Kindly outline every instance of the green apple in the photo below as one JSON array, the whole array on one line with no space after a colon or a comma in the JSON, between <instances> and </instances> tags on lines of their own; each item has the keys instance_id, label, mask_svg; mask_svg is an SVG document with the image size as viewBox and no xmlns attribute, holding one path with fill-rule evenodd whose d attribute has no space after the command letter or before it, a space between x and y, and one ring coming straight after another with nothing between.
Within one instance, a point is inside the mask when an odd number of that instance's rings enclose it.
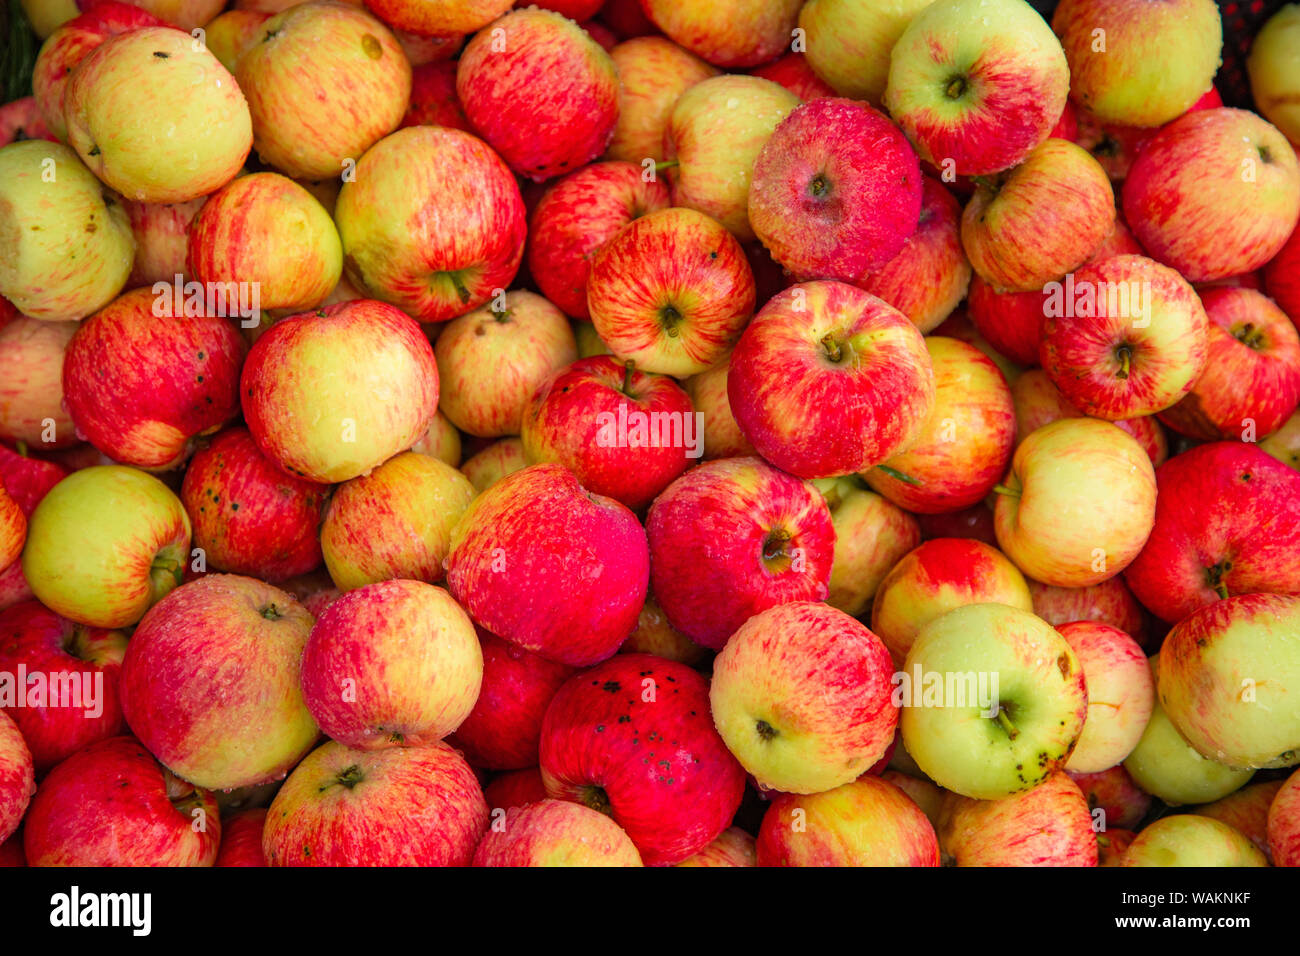
<instances>
[{"instance_id":1,"label":"green apple","mask_svg":"<svg viewBox=\"0 0 1300 956\"><path fill-rule=\"evenodd\" d=\"M813 482L827 502L836 534L835 547L827 603L855 617L867 613L882 581L899 560L920 543L920 531L916 520L910 514L880 495L866 489L855 476L819 480Z\"/></svg>"},{"instance_id":2,"label":"green apple","mask_svg":"<svg viewBox=\"0 0 1300 956\"><path fill-rule=\"evenodd\" d=\"M80 12L77 0L22 0L22 7L36 34L42 38L48 37L52 32L65 22L77 16Z\"/></svg>"},{"instance_id":3,"label":"green apple","mask_svg":"<svg viewBox=\"0 0 1300 956\"><path fill-rule=\"evenodd\" d=\"M1264 867L1269 865L1266 857L1246 836L1223 822L1206 817L1188 814L1181 814L1160 818L1143 829L1124 852L1120 865L1126 867Z\"/></svg>"},{"instance_id":4,"label":"green apple","mask_svg":"<svg viewBox=\"0 0 1300 956\"><path fill-rule=\"evenodd\" d=\"M22 560L23 571L36 597L49 608L68 619L93 627L115 629L135 624L152 605L180 583L190 556L191 524L182 503L165 484L145 472L123 465L85 467L63 479L42 499L30 517L27 543Z\"/></svg>"},{"instance_id":5,"label":"green apple","mask_svg":"<svg viewBox=\"0 0 1300 956\"><path fill-rule=\"evenodd\" d=\"M1293 143L1300 143L1300 4L1291 3L1278 9L1255 36L1247 63L1252 94L1258 110Z\"/></svg>"},{"instance_id":6,"label":"green apple","mask_svg":"<svg viewBox=\"0 0 1300 956\"><path fill-rule=\"evenodd\" d=\"M900 724L907 749L923 771L940 786L971 798L996 799L1033 787L1065 765L1083 726L1087 705L1083 671L1073 649L1055 629L1028 611L998 603L960 606L922 628L896 681L895 701L904 703Z\"/></svg>"},{"instance_id":7,"label":"green apple","mask_svg":"<svg viewBox=\"0 0 1300 956\"><path fill-rule=\"evenodd\" d=\"M804 31L806 44L805 57L812 70L841 96L867 100L879 106L885 91L892 48L916 14L933 0L808 0L800 10L799 25Z\"/></svg>"}]
</instances>

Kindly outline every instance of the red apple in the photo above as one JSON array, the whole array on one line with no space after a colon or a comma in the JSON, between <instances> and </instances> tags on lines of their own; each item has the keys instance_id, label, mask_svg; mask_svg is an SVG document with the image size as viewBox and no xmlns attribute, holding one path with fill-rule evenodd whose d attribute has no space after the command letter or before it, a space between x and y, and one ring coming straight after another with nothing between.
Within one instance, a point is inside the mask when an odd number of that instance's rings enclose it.
<instances>
[{"instance_id":1,"label":"red apple","mask_svg":"<svg viewBox=\"0 0 1300 956\"><path fill-rule=\"evenodd\" d=\"M1088 806L1078 786L1064 773L1056 773L1034 788L996 800L976 800L955 794L947 795L937 830L943 854L958 866L1097 866L1097 840Z\"/></svg>"},{"instance_id":2,"label":"red apple","mask_svg":"<svg viewBox=\"0 0 1300 956\"><path fill-rule=\"evenodd\" d=\"M810 65L802 52L788 52L775 60L750 70L750 74L776 82L806 102L825 97L833 97L837 95L836 90L820 78Z\"/></svg>"},{"instance_id":3,"label":"red apple","mask_svg":"<svg viewBox=\"0 0 1300 956\"><path fill-rule=\"evenodd\" d=\"M618 117L614 134L606 153L607 158L641 164L646 158L658 162L664 159L664 133L677 98L689 87L719 73L714 67L662 36L637 36L616 45L610 52L618 73L620 84Z\"/></svg>"},{"instance_id":4,"label":"red apple","mask_svg":"<svg viewBox=\"0 0 1300 956\"><path fill-rule=\"evenodd\" d=\"M1292 774L1276 795L1269 809L1267 820L1267 836L1273 864L1277 866L1294 867L1300 866L1300 769Z\"/></svg>"},{"instance_id":5,"label":"red apple","mask_svg":"<svg viewBox=\"0 0 1300 956\"><path fill-rule=\"evenodd\" d=\"M1268 834L1268 822L1270 809L1285 784L1285 780L1273 780L1250 784L1216 801L1193 808L1192 813L1218 820L1234 828L1250 839L1262 853L1271 858Z\"/></svg>"},{"instance_id":6,"label":"red apple","mask_svg":"<svg viewBox=\"0 0 1300 956\"><path fill-rule=\"evenodd\" d=\"M1280 251L1271 259L1264 269L1265 286L1268 293L1296 324L1300 325L1300 222Z\"/></svg>"},{"instance_id":7,"label":"red apple","mask_svg":"<svg viewBox=\"0 0 1300 956\"><path fill-rule=\"evenodd\" d=\"M400 127L424 125L449 127L470 132L472 128L457 95L456 88L457 63L453 60L440 60L413 67L412 73L412 85L410 102Z\"/></svg>"},{"instance_id":8,"label":"red apple","mask_svg":"<svg viewBox=\"0 0 1300 956\"><path fill-rule=\"evenodd\" d=\"M1027 579L1035 613L1055 627L1075 621L1093 621L1111 625L1127 633L1145 647L1149 634L1143 609L1119 575L1093 585L1075 588L1050 586L1031 579Z\"/></svg>"},{"instance_id":9,"label":"red apple","mask_svg":"<svg viewBox=\"0 0 1300 956\"><path fill-rule=\"evenodd\" d=\"M58 141L56 136L49 130L42 116L34 97L28 96L0 105L0 146L31 139L43 139L53 142Z\"/></svg>"},{"instance_id":10,"label":"red apple","mask_svg":"<svg viewBox=\"0 0 1300 956\"><path fill-rule=\"evenodd\" d=\"M1096 621L1077 621L1059 626L1058 630L1074 651L1083 670L1087 692L1088 710L1083 729L1066 765L1067 771L1098 772L1120 764L1137 745L1150 718L1155 697L1155 687L1145 653L1132 637L1120 629Z\"/></svg>"},{"instance_id":11,"label":"red apple","mask_svg":"<svg viewBox=\"0 0 1300 956\"><path fill-rule=\"evenodd\" d=\"M240 811L223 820L221 843L214 867L266 867L266 860L262 848L262 839L267 812L266 808L258 807Z\"/></svg>"},{"instance_id":12,"label":"red apple","mask_svg":"<svg viewBox=\"0 0 1300 956\"><path fill-rule=\"evenodd\" d=\"M641 0L641 7L650 20L672 39L714 65L725 68L750 67L772 60L788 45L797 21L800 0L720 0L696 4L676 2L672 0Z\"/></svg>"},{"instance_id":13,"label":"red apple","mask_svg":"<svg viewBox=\"0 0 1300 956\"><path fill-rule=\"evenodd\" d=\"M510 9L512 0L365 0L365 5L378 17L397 28L422 35L445 35L468 34L479 30Z\"/></svg>"},{"instance_id":14,"label":"red apple","mask_svg":"<svg viewBox=\"0 0 1300 956\"><path fill-rule=\"evenodd\" d=\"M522 807L548 798L539 767L531 767L524 769L505 772L495 777L484 789L484 795L488 806L498 819L497 810L507 810L513 807Z\"/></svg>"},{"instance_id":15,"label":"red apple","mask_svg":"<svg viewBox=\"0 0 1300 956\"><path fill-rule=\"evenodd\" d=\"M7 840L17 829L36 790L32 755L18 726L4 712L0 710L0 842Z\"/></svg>"},{"instance_id":16,"label":"red apple","mask_svg":"<svg viewBox=\"0 0 1300 956\"><path fill-rule=\"evenodd\" d=\"M1094 818L1099 825L1099 832L1107 832L1114 828L1127 829L1136 828L1146 816L1153 798L1138 787L1122 764L1094 773L1082 773L1066 771L1083 793Z\"/></svg>"},{"instance_id":17,"label":"red apple","mask_svg":"<svg viewBox=\"0 0 1300 956\"><path fill-rule=\"evenodd\" d=\"M687 379L683 385L696 411L703 415L704 458L709 459L750 456L756 454L752 445L742 432L731 411L727 391L730 357L729 353L713 366Z\"/></svg>"},{"instance_id":18,"label":"red apple","mask_svg":"<svg viewBox=\"0 0 1300 956\"><path fill-rule=\"evenodd\" d=\"M162 282L174 285L177 274L187 278L188 231L192 221L208 199L205 195L188 202L171 204L135 202L125 199L122 204L127 214L136 243L134 262L126 287L149 286Z\"/></svg>"},{"instance_id":19,"label":"red apple","mask_svg":"<svg viewBox=\"0 0 1300 956\"><path fill-rule=\"evenodd\" d=\"M589 867L636 867L642 865L640 854L626 832L606 814L578 803L549 799L510 811L494 823L477 848L473 861L475 867L539 867L562 866Z\"/></svg>"},{"instance_id":20,"label":"red apple","mask_svg":"<svg viewBox=\"0 0 1300 956\"><path fill-rule=\"evenodd\" d=\"M678 864L679 867L757 867L756 844L755 838L743 829L733 826L726 830L716 839L702 850Z\"/></svg>"},{"instance_id":21,"label":"red apple","mask_svg":"<svg viewBox=\"0 0 1300 956\"><path fill-rule=\"evenodd\" d=\"M459 468L478 492L484 491L501 478L527 466L528 462L520 439L512 437L498 440L470 457Z\"/></svg>"}]
</instances>

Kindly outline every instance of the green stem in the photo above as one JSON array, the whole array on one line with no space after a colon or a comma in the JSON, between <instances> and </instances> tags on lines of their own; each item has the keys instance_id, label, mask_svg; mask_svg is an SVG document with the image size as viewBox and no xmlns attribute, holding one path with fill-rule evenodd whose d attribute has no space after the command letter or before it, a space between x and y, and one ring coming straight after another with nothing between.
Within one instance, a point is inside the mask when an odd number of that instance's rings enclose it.
<instances>
[{"instance_id":1,"label":"green stem","mask_svg":"<svg viewBox=\"0 0 1300 956\"><path fill-rule=\"evenodd\" d=\"M913 486L920 486L922 483L919 479L893 468L882 464L875 467L892 478Z\"/></svg>"}]
</instances>

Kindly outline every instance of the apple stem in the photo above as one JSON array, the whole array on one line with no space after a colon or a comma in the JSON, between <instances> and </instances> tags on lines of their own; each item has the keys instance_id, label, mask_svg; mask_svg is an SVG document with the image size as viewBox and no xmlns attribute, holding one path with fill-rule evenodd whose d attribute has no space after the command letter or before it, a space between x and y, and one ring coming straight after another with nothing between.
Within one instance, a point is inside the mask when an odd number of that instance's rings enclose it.
<instances>
[{"instance_id":1,"label":"apple stem","mask_svg":"<svg viewBox=\"0 0 1300 956\"><path fill-rule=\"evenodd\" d=\"M842 358L842 350L839 344L834 339L833 333L827 333L820 341L826 351L831 362L839 363Z\"/></svg>"},{"instance_id":2,"label":"apple stem","mask_svg":"<svg viewBox=\"0 0 1300 956\"><path fill-rule=\"evenodd\" d=\"M998 494L1017 498L1021 498L1021 493L1002 484L997 484L993 487L993 491Z\"/></svg>"},{"instance_id":3,"label":"apple stem","mask_svg":"<svg viewBox=\"0 0 1300 956\"><path fill-rule=\"evenodd\" d=\"M152 563L151 568L158 571L166 571L172 575L177 586L183 584L183 571L180 562L173 559L157 559Z\"/></svg>"},{"instance_id":4,"label":"apple stem","mask_svg":"<svg viewBox=\"0 0 1300 956\"><path fill-rule=\"evenodd\" d=\"M919 486L923 484L919 479L884 464L875 466L876 468L889 476L912 486Z\"/></svg>"},{"instance_id":5,"label":"apple stem","mask_svg":"<svg viewBox=\"0 0 1300 956\"><path fill-rule=\"evenodd\" d=\"M24 458L28 457L28 445L24 440L18 439L15 444L16 450L19 455Z\"/></svg>"},{"instance_id":6,"label":"apple stem","mask_svg":"<svg viewBox=\"0 0 1300 956\"><path fill-rule=\"evenodd\" d=\"M656 172L662 171L666 169L674 168L679 165L679 161L675 159L671 160L663 160L658 162L653 166Z\"/></svg>"},{"instance_id":7,"label":"apple stem","mask_svg":"<svg viewBox=\"0 0 1300 956\"><path fill-rule=\"evenodd\" d=\"M1116 356L1120 362L1120 368L1116 376L1121 379L1126 379L1129 377L1131 357L1132 352L1129 346L1125 345L1117 349Z\"/></svg>"},{"instance_id":8,"label":"apple stem","mask_svg":"<svg viewBox=\"0 0 1300 956\"><path fill-rule=\"evenodd\" d=\"M998 711L996 717L997 720L1012 741L1017 738L1019 732L1006 713L1005 709L999 704Z\"/></svg>"},{"instance_id":9,"label":"apple stem","mask_svg":"<svg viewBox=\"0 0 1300 956\"><path fill-rule=\"evenodd\" d=\"M1213 586L1213 590L1219 595L1220 599L1226 600L1229 596L1228 588L1223 581L1218 581Z\"/></svg>"},{"instance_id":10,"label":"apple stem","mask_svg":"<svg viewBox=\"0 0 1300 956\"><path fill-rule=\"evenodd\" d=\"M624 368L624 376L622 386L622 392L629 397L633 397L631 391L631 384L635 366L634 360L626 360Z\"/></svg>"},{"instance_id":11,"label":"apple stem","mask_svg":"<svg viewBox=\"0 0 1300 956\"><path fill-rule=\"evenodd\" d=\"M458 296L463 304L467 304L470 300L470 294L461 277L455 272L448 273L451 282Z\"/></svg>"}]
</instances>

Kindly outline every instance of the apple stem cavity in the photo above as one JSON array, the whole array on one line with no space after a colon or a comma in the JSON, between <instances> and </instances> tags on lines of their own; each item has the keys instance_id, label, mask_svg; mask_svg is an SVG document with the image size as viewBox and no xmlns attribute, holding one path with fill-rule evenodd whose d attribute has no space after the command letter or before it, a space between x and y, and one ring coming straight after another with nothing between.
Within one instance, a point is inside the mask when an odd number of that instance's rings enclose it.
<instances>
[{"instance_id":1,"label":"apple stem cavity","mask_svg":"<svg viewBox=\"0 0 1300 956\"><path fill-rule=\"evenodd\" d=\"M592 785L580 788L580 802L591 809L607 815L611 813L611 805L607 792L601 787Z\"/></svg>"},{"instance_id":2,"label":"apple stem cavity","mask_svg":"<svg viewBox=\"0 0 1300 956\"><path fill-rule=\"evenodd\" d=\"M1117 348L1115 354L1120 362L1120 368L1116 374L1117 378L1126 380L1129 377L1132 353L1131 347L1126 344Z\"/></svg>"},{"instance_id":3,"label":"apple stem cavity","mask_svg":"<svg viewBox=\"0 0 1300 956\"><path fill-rule=\"evenodd\" d=\"M840 345L835 339L833 333L828 333L819 340L826 353L829 360L833 363L840 363L843 359L843 350Z\"/></svg>"},{"instance_id":4,"label":"apple stem cavity","mask_svg":"<svg viewBox=\"0 0 1300 956\"><path fill-rule=\"evenodd\" d=\"M756 730L760 739L765 742L769 741L778 736L778 731L770 724L764 720L760 719L756 721Z\"/></svg>"},{"instance_id":5,"label":"apple stem cavity","mask_svg":"<svg viewBox=\"0 0 1300 956\"><path fill-rule=\"evenodd\" d=\"M330 786L337 784L345 787L348 789L352 789L364 779L364 774L359 765L353 764L345 769L337 775L333 783L328 784L324 787L320 788L322 792Z\"/></svg>"}]
</instances>

